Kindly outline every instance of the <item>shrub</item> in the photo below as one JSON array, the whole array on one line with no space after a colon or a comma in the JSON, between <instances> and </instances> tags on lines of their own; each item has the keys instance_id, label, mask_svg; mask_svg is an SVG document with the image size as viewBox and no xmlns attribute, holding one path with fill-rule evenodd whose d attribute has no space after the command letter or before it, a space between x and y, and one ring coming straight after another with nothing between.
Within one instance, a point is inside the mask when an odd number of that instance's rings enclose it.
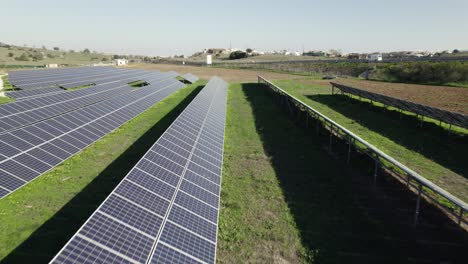
<instances>
[{"instance_id":1,"label":"shrub","mask_svg":"<svg viewBox=\"0 0 468 264\"><path fill-rule=\"evenodd\" d=\"M32 57L34 61L36 61L44 59L44 56L40 53L36 53L38 54L34 54Z\"/></svg>"},{"instance_id":2,"label":"shrub","mask_svg":"<svg viewBox=\"0 0 468 264\"><path fill-rule=\"evenodd\" d=\"M13 57L14 55L14 53L13 52L9 52L8 55L8 57Z\"/></svg>"},{"instance_id":3,"label":"shrub","mask_svg":"<svg viewBox=\"0 0 468 264\"><path fill-rule=\"evenodd\" d=\"M240 59L245 58L249 57L248 56L248 54L246 52L242 51L234 51L236 52L232 52L229 56L229 59L232 60Z\"/></svg>"},{"instance_id":4,"label":"shrub","mask_svg":"<svg viewBox=\"0 0 468 264\"><path fill-rule=\"evenodd\" d=\"M24 53L22 54L18 57L15 57L15 60L20 61L28 61L29 59L29 58L28 54Z\"/></svg>"}]
</instances>

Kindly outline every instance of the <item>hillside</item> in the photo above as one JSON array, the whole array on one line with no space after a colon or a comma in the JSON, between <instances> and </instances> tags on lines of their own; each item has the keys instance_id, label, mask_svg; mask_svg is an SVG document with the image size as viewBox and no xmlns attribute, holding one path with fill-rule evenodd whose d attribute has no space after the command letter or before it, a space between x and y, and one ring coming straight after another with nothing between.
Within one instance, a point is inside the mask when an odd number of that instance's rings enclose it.
<instances>
[{"instance_id":1,"label":"hillside","mask_svg":"<svg viewBox=\"0 0 468 264\"><path fill-rule=\"evenodd\" d=\"M19 66L40 66L52 63L72 65L78 65L96 63L102 62L106 63L112 61L112 55L94 52L87 50L80 51L62 50L58 49L58 50L43 48L22 47L0 43L0 67L4 66L8 67Z\"/></svg>"}]
</instances>

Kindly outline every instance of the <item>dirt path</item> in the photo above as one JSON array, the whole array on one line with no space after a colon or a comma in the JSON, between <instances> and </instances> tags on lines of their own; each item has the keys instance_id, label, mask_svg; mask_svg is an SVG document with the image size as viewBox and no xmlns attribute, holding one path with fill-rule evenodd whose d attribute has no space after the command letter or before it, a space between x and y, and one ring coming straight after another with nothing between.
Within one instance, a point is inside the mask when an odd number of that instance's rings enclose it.
<instances>
[{"instance_id":1,"label":"dirt path","mask_svg":"<svg viewBox=\"0 0 468 264\"><path fill-rule=\"evenodd\" d=\"M171 71L171 70L179 72L181 74L190 73L194 74L203 79L209 79L213 76L218 76L229 82L243 83L250 82L257 82L257 74L259 74L270 80L285 79L298 79L303 78L302 76L280 73L250 70L228 69L222 68L208 67L204 67L181 65L159 64L139 64L130 66L128 67L146 69L150 70Z\"/></svg>"}]
</instances>

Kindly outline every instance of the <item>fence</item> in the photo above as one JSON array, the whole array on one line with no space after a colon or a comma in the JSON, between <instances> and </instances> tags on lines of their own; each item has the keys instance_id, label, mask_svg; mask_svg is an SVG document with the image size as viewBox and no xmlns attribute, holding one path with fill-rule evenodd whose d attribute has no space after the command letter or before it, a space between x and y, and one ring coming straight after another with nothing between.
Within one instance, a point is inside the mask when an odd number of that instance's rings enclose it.
<instances>
[{"instance_id":1,"label":"fence","mask_svg":"<svg viewBox=\"0 0 468 264\"><path fill-rule=\"evenodd\" d=\"M330 82L332 89L335 87L339 89L344 93L352 94L358 96L369 99L369 100L379 102L387 106L391 106L399 109L415 113L423 118L426 116L446 123L450 125L454 125L465 128L468 128L468 116L460 113L452 112L432 107L425 105L419 104L396 98L375 93L344 85L332 82Z\"/></svg>"},{"instance_id":2,"label":"fence","mask_svg":"<svg viewBox=\"0 0 468 264\"><path fill-rule=\"evenodd\" d=\"M268 88L268 90L281 104L286 106L291 111L296 111L305 112L306 116L306 125L307 127L310 119L315 120L317 130L322 125L329 131L329 148L331 151L332 139L334 136L346 141L348 145L347 156L347 162L349 165L352 148L369 156L374 162L374 183L376 179L379 169L383 169L402 180L411 191L415 192L417 196L414 215L414 224L417 224L420 211L420 203L422 197L426 198L434 203L445 212L461 226L466 226L468 223L464 216L464 212L468 211L468 205L464 202L407 167L381 151L374 146L319 112L304 103L290 94L269 81L258 75L258 82ZM447 203L452 206L447 206Z\"/></svg>"}]
</instances>

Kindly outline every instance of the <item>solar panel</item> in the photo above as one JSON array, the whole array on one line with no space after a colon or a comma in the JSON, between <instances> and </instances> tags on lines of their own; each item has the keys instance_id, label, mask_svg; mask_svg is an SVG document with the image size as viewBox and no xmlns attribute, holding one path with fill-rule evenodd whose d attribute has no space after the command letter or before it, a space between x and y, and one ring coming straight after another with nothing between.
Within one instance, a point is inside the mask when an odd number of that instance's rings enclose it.
<instances>
[{"instance_id":1,"label":"solar panel","mask_svg":"<svg viewBox=\"0 0 468 264\"><path fill-rule=\"evenodd\" d=\"M190 73L188 73L181 76L181 77L186 80L190 82L190 83L194 83L200 79L196 76Z\"/></svg>"},{"instance_id":2,"label":"solar panel","mask_svg":"<svg viewBox=\"0 0 468 264\"><path fill-rule=\"evenodd\" d=\"M1 198L26 184L88 146L95 141L114 130L146 110L153 105L184 86L180 81L172 79L138 89L133 91L65 114L0 135L0 180Z\"/></svg>"},{"instance_id":3,"label":"solar panel","mask_svg":"<svg viewBox=\"0 0 468 264\"><path fill-rule=\"evenodd\" d=\"M50 87L48 88L43 88L31 90L22 91L18 91L6 92L7 96L15 99L16 100L21 100L30 98L35 97L43 96L65 91L63 89L56 87Z\"/></svg>"},{"instance_id":4,"label":"solar panel","mask_svg":"<svg viewBox=\"0 0 468 264\"><path fill-rule=\"evenodd\" d=\"M124 85L136 79L143 79L147 77L149 78L158 79L154 76L160 76L165 79L167 74L163 73L148 72L141 75L123 78L117 78L108 83L86 89L71 91L67 92L62 89L63 93L57 93L39 98L30 98L27 100L0 105L0 117L5 116L11 115L33 109L63 102L88 94L96 92L96 90L105 89L111 89L116 87L119 85Z\"/></svg>"},{"instance_id":5,"label":"solar panel","mask_svg":"<svg viewBox=\"0 0 468 264\"><path fill-rule=\"evenodd\" d=\"M10 114L6 114L0 117L0 134L10 130L18 128L33 123L76 109L104 100L111 98L118 95L130 92L132 88L125 84L109 84L105 85L101 85L88 89L73 91L68 93L64 96L59 95L51 97L44 97L39 100L31 100L27 102L20 102L12 103L12 105L23 111ZM39 107L35 107L38 101L43 102L45 105ZM27 105L27 107L18 108L20 106L24 106Z\"/></svg>"},{"instance_id":6,"label":"solar panel","mask_svg":"<svg viewBox=\"0 0 468 264\"><path fill-rule=\"evenodd\" d=\"M137 70L124 70L112 68L85 67L81 68L74 68L58 69L51 71L54 73L50 76L47 76L47 70L39 70L40 75L33 77L28 78L28 74L20 80L16 75L20 72L13 72L9 74L10 83L20 88L25 90L30 89L34 89L53 86L62 81L71 80L84 79L116 73L116 74L121 73L125 71L129 72L133 72ZM29 73L30 76L33 72L32 71L24 71Z\"/></svg>"},{"instance_id":7,"label":"solar panel","mask_svg":"<svg viewBox=\"0 0 468 264\"><path fill-rule=\"evenodd\" d=\"M215 263L215 258L222 162L223 158L224 127L226 112L227 84L222 79L214 77L164 133L57 255L51 263L103 263L111 260L115 263ZM203 149L210 149L210 153L206 153Z\"/></svg>"}]
</instances>

